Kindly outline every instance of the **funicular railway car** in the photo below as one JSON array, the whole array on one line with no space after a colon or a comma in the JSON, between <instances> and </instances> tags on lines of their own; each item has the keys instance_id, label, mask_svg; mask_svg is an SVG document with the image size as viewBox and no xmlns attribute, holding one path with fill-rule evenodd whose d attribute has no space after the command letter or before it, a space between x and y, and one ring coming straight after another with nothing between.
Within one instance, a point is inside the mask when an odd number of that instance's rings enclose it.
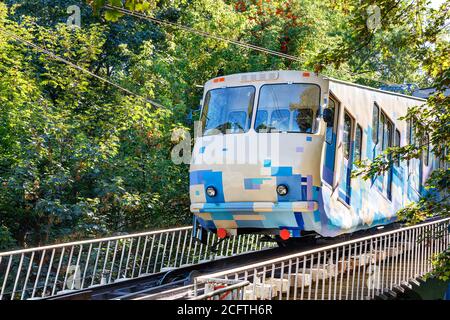
<instances>
[{"instance_id":1,"label":"funicular railway car","mask_svg":"<svg viewBox=\"0 0 450 320\"><path fill-rule=\"evenodd\" d=\"M190 190L191 208L194 218L195 237L201 240L207 231L217 233L219 238L245 233L263 233L282 240L313 233L329 237L391 223L396 220L396 211L410 202L418 199L423 183L434 167L429 152L422 158L393 164L389 171L375 179L366 181L359 177L350 177L356 159L372 159L389 146L402 146L413 141L412 128L404 121L397 120L412 106L424 104L426 100L324 77L310 72L294 71L271 71L265 72L235 74L212 79L205 84L200 123L202 133L195 141L190 168Z\"/></svg>"}]
</instances>

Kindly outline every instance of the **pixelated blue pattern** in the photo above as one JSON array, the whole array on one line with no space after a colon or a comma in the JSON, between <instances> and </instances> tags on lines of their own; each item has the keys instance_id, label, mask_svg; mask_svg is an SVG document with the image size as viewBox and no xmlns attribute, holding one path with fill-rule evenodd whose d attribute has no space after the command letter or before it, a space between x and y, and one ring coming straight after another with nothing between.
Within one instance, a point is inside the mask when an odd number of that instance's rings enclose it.
<instances>
[{"instance_id":1,"label":"pixelated blue pattern","mask_svg":"<svg viewBox=\"0 0 450 320\"><path fill-rule=\"evenodd\" d=\"M289 230L294 238L301 236L301 232L305 227L306 215L311 218L311 212L294 212L292 202L297 201L316 201L319 208L312 213L314 227L317 232L330 236L346 232L341 228L344 224L342 215L327 216L327 212L331 211L328 189L323 190L318 186L312 186L312 180L308 180L308 177L293 173L293 168L287 166L273 167L270 159L263 160L263 167L272 169L270 174L276 178L276 185L283 184L287 185L289 189L288 195L283 197L277 195L277 200L269 211L255 212L254 202L238 202L232 203L224 201L222 177L222 172L215 172L211 170L202 170L190 172L191 185L214 186L218 192L217 197L211 198L205 195L207 201L199 211L205 213L211 213L212 221L197 218L202 227L211 230L216 228L214 220L234 220L238 228L276 228ZM373 180L371 189L359 188L350 189L350 171L356 167L352 164L353 152L353 141L351 141L351 153L349 163L339 163L343 166L339 180L340 184L338 192L339 197L351 205L356 214L352 219L352 231L363 229L381 224L387 224L397 220L396 216L386 217L387 212L375 211L370 225L364 224L359 216L361 213L363 200L371 201L376 188L385 193L387 188L382 186L382 176ZM410 161L411 175L407 173L406 163L402 163L400 167L394 165L392 171L392 205L387 210L393 212L403 206L406 200L417 201L420 196L420 192L427 192L422 188L420 161ZM331 185L333 181L336 136L333 132L332 144L325 144L326 151L323 170L323 179ZM370 159L380 153L381 142L375 145L372 139L372 128L367 126L364 130L366 141L366 157ZM244 183L244 188L250 190L258 190L267 178L245 178ZM237 215L249 216L249 220L236 220ZM300 153L301 147L296 147L295 151ZM312 141L312 137L306 137L306 141ZM206 147L202 147L199 152L203 153ZM255 215L255 220L251 220L251 215ZM196 190L194 194L199 195L200 192ZM226 151L226 147L221 150ZM325 193L328 198L324 198Z\"/></svg>"},{"instance_id":2,"label":"pixelated blue pattern","mask_svg":"<svg viewBox=\"0 0 450 320\"><path fill-rule=\"evenodd\" d=\"M292 167L271 167L271 175L274 176L288 176L292 175Z\"/></svg>"},{"instance_id":3,"label":"pixelated blue pattern","mask_svg":"<svg viewBox=\"0 0 450 320\"><path fill-rule=\"evenodd\" d=\"M199 170L190 172L190 185L196 185L203 184L205 187L212 186L218 191L215 197L210 197L206 194L206 199L208 203L224 203L224 197L222 177L222 172L215 172L211 170Z\"/></svg>"},{"instance_id":4,"label":"pixelated blue pattern","mask_svg":"<svg viewBox=\"0 0 450 320\"><path fill-rule=\"evenodd\" d=\"M200 147L199 152L201 154L203 154L205 150L206 147L204 146L202 147Z\"/></svg>"},{"instance_id":5,"label":"pixelated blue pattern","mask_svg":"<svg viewBox=\"0 0 450 320\"><path fill-rule=\"evenodd\" d=\"M301 212L294 212L295 218L297 222L297 224L299 228L299 229L303 230L304 228L304 222L303 217Z\"/></svg>"},{"instance_id":6,"label":"pixelated blue pattern","mask_svg":"<svg viewBox=\"0 0 450 320\"><path fill-rule=\"evenodd\" d=\"M261 186L265 180L272 180L269 178L247 178L249 179L244 179L244 189L253 190L259 190Z\"/></svg>"},{"instance_id":7,"label":"pixelated blue pattern","mask_svg":"<svg viewBox=\"0 0 450 320\"><path fill-rule=\"evenodd\" d=\"M245 211L249 212L253 212L253 202L229 202L225 203L206 203L200 211L201 212L208 212L212 211L217 212L229 212L233 211L234 212L237 210L245 212Z\"/></svg>"},{"instance_id":8,"label":"pixelated blue pattern","mask_svg":"<svg viewBox=\"0 0 450 320\"><path fill-rule=\"evenodd\" d=\"M277 176L276 181L276 185L278 185L283 184L287 186L288 190L288 194L284 196L281 196L277 194L277 199L279 202L288 201L298 201L302 200L301 187L301 175L291 175L289 176Z\"/></svg>"}]
</instances>

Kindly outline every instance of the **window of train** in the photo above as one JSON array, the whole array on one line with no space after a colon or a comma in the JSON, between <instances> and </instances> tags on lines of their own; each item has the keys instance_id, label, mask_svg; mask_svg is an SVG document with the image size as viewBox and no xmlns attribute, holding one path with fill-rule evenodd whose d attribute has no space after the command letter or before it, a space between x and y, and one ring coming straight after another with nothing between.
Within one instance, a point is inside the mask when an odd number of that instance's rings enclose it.
<instances>
[{"instance_id":1,"label":"window of train","mask_svg":"<svg viewBox=\"0 0 450 320\"><path fill-rule=\"evenodd\" d=\"M273 111L272 110L269 126L269 128L274 128L278 131L284 132L289 131L290 113L291 112L287 109L277 109Z\"/></svg>"},{"instance_id":2,"label":"window of train","mask_svg":"<svg viewBox=\"0 0 450 320\"><path fill-rule=\"evenodd\" d=\"M382 113L381 116L381 121L383 125L382 131L383 133L382 149L383 151L392 146L393 126L392 122Z\"/></svg>"},{"instance_id":3,"label":"window of train","mask_svg":"<svg viewBox=\"0 0 450 320\"><path fill-rule=\"evenodd\" d=\"M327 123L325 141L329 144L331 144L333 140L333 136L335 119L336 108L334 100L333 101L330 97L328 107L329 111L330 109L332 121L329 123Z\"/></svg>"},{"instance_id":4,"label":"window of train","mask_svg":"<svg viewBox=\"0 0 450 320\"><path fill-rule=\"evenodd\" d=\"M412 159L408 160L408 180L411 186L414 190L419 191L421 183L421 166L420 159ZM408 144L416 146L417 142L417 138L415 132L414 123L410 121L407 121L407 138Z\"/></svg>"},{"instance_id":5,"label":"window of train","mask_svg":"<svg viewBox=\"0 0 450 320\"><path fill-rule=\"evenodd\" d=\"M393 130L393 124L382 111L381 113L380 122L382 123L382 127L380 127L382 134L382 149L383 151L392 146ZM386 188L383 188L383 193L385 190L387 198L391 200L392 198L392 166L390 166L389 169L386 174L387 174L386 179Z\"/></svg>"},{"instance_id":6,"label":"window of train","mask_svg":"<svg viewBox=\"0 0 450 320\"><path fill-rule=\"evenodd\" d=\"M412 139L411 138L411 121L409 120L407 120L406 125L406 142L407 144L411 144ZM407 160L408 173L409 175L410 164L410 160Z\"/></svg>"},{"instance_id":7,"label":"window of train","mask_svg":"<svg viewBox=\"0 0 450 320\"><path fill-rule=\"evenodd\" d=\"M407 125L408 143L412 145L415 145L416 141L415 136L414 124L410 121L409 122L408 120Z\"/></svg>"},{"instance_id":8,"label":"window of train","mask_svg":"<svg viewBox=\"0 0 450 320\"><path fill-rule=\"evenodd\" d=\"M425 166L429 166L430 150L429 136L430 135L426 134L424 139L424 143L426 147L425 146L425 151L423 155L424 157L424 162Z\"/></svg>"},{"instance_id":9,"label":"window of train","mask_svg":"<svg viewBox=\"0 0 450 320\"><path fill-rule=\"evenodd\" d=\"M339 185L339 198L344 201L348 204L350 204L351 190L351 181L352 159L352 146L351 142L354 123L353 118L345 111L344 116L342 138L342 142L343 154L344 158L342 162L341 173L341 177Z\"/></svg>"},{"instance_id":10,"label":"window of train","mask_svg":"<svg viewBox=\"0 0 450 320\"><path fill-rule=\"evenodd\" d=\"M257 113L255 123L255 130L258 131L262 131L267 130L268 117L268 113L266 110L262 110L258 112Z\"/></svg>"},{"instance_id":11,"label":"window of train","mask_svg":"<svg viewBox=\"0 0 450 320\"><path fill-rule=\"evenodd\" d=\"M350 158L351 150L351 143L350 145L351 140L352 124L352 118L346 113L345 112L344 118L343 139L343 150L344 156L347 160Z\"/></svg>"},{"instance_id":12,"label":"window of train","mask_svg":"<svg viewBox=\"0 0 450 320\"><path fill-rule=\"evenodd\" d=\"M354 161L359 161L361 160L362 150L362 129L360 125L358 124L356 128L355 137L355 147L354 152L355 156L354 157Z\"/></svg>"},{"instance_id":13,"label":"window of train","mask_svg":"<svg viewBox=\"0 0 450 320\"><path fill-rule=\"evenodd\" d=\"M386 118L384 113L382 112L381 111L379 117L378 136L378 141L375 147L375 156L380 155L385 148L384 142L385 134L384 129L385 131L386 122Z\"/></svg>"},{"instance_id":14,"label":"window of train","mask_svg":"<svg viewBox=\"0 0 450 320\"><path fill-rule=\"evenodd\" d=\"M267 84L261 86L255 125L255 130L259 132L286 132L313 133L316 129L316 118L320 103L320 87L314 84Z\"/></svg>"},{"instance_id":15,"label":"window of train","mask_svg":"<svg viewBox=\"0 0 450 320\"><path fill-rule=\"evenodd\" d=\"M375 105L374 103L373 109L372 128L372 140L374 144L377 144L378 142L378 136L379 118L379 108L376 103Z\"/></svg>"},{"instance_id":16,"label":"window of train","mask_svg":"<svg viewBox=\"0 0 450 320\"><path fill-rule=\"evenodd\" d=\"M201 118L203 135L211 135L223 133L243 133L249 130L251 121L255 92L255 87L251 86L244 86L240 87L234 87L213 89L207 92Z\"/></svg>"},{"instance_id":17,"label":"window of train","mask_svg":"<svg viewBox=\"0 0 450 320\"><path fill-rule=\"evenodd\" d=\"M399 130L397 128L395 131L394 142L394 146L399 147L400 147L401 135ZM399 165L400 167L400 161L398 158L396 163L398 167Z\"/></svg>"}]
</instances>

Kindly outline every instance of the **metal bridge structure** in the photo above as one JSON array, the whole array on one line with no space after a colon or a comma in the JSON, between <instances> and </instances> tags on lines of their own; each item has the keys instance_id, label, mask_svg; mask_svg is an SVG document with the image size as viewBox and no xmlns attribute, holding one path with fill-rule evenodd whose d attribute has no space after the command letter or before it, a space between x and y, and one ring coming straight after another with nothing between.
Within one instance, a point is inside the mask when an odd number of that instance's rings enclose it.
<instances>
[{"instance_id":1,"label":"metal bridge structure","mask_svg":"<svg viewBox=\"0 0 450 320\"><path fill-rule=\"evenodd\" d=\"M449 218L441 218L412 226L387 228L352 236L350 240L334 239L321 239L287 248L278 248L274 243L261 241L261 235L243 235L231 238L219 244L216 252L210 252L209 247L218 240L215 235L209 233L207 246L192 240L192 227L186 227L54 245L0 253L0 300L39 299L85 299L148 300L171 299L206 300L224 299L241 300L325 300L382 299L395 298L406 291L422 284L425 278L433 269L432 259L438 254L449 250Z\"/></svg>"}]
</instances>

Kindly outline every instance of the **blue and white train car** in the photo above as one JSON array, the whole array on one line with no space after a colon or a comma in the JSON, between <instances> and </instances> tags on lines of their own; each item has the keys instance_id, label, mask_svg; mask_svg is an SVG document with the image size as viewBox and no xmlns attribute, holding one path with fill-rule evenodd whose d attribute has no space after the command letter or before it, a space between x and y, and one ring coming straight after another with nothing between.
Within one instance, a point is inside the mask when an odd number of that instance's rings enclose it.
<instances>
[{"instance_id":1,"label":"blue and white train car","mask_svg":"<svg viewBox=\"0 0 450 320\"><path fill-rule=\"evenodd\" d=\"M202 133L196 138L190 169L190 197L195 229L217 233L219 238L244 233L261 233L278 236L284 240L313 232L328 237L391 223L396 219L396 211L410 202L418 199L422 187L433 166L428 154L421 159L393 165L389 172L372 181L351 177L355 159L372 159L389 146L406 144L414 139L406 122L397 120L412 106L425 104L423 99L341 81L302 71L272 71L229 75L212 79L205 84L200 124ZM204 231L195 234L200 238Z\"/></svg>"}]
</instances>

